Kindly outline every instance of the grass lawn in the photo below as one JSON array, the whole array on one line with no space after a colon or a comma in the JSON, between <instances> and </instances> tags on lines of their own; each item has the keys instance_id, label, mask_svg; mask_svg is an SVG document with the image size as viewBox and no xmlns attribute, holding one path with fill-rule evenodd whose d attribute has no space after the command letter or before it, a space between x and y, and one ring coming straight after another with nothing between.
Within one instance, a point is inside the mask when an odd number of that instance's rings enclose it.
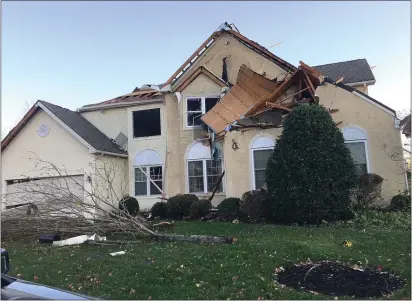
<instances>
[{"instance_id":1,"label":"grass lawn","mask_svg":"<svg viewBox=\"0 0 412 301\"><path fill-rule=\"evenodd\" d=\"M362 265L380 265L397 273L407 280L407 286L392 297L395 299L410 298L411 236L410 231L387 231L316 228L220 223L194 222L178 222L174 231L180 234L234 235L239 240L233 245L201 245L193 243L175 242L156 242L142 241L137 245L121 248L114 246L99 246L85 245L57 248L37 243L8 242L1 245L10 252L12 269L9 274L15 276L22 274L21 278L32 281L36 275L39 283L76 291L107 299L256 299L260 297L267 299L326 299L331 297L296 291L275 285L271 280L271 271L277 266L283 266L310 258L312 261L325 259L342 261ZM126 250L126 255L111 257L108 252ZM353 242L353 248L343 248L342 243L345 239Z\"/></svg>"}]
</instances>

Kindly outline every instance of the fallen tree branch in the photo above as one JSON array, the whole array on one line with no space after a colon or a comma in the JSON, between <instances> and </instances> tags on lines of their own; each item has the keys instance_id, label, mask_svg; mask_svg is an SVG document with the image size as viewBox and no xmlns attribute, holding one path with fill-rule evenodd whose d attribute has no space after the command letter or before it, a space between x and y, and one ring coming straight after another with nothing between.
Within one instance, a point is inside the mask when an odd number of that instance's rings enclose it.
<instances>
[{"instance_id":1,"label":"fallen tree branch","mask_svg":"<svg viewBox=\"0 0 412 301\"><path fill-rule=\"evenodd\" d=\"M223 171L216 184L212 194L209 198L209 199L207 200L212 201L213 198L217 190L220 185L220 184L222 181L223 177L225 173L225 171Z\"/></svg>"}]
</instances>

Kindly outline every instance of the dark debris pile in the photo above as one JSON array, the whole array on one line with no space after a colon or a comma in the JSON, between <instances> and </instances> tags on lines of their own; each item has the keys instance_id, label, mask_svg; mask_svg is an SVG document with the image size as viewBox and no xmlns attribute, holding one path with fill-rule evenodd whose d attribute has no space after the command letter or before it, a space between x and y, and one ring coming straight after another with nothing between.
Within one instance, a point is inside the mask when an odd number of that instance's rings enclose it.
<instances>
[{"instance_id":1,"label":"dark debris pile","mask_svg":"<svg viewBox=\"0 0 412 301\"><path fill-rule=\"evenodd\" d=\"M395 291L400 289L404 286L405 282L390 272L371 268L361 268L358 266L350 266L339 262L323 261L318 263L313 262L299 263L285 269L281 268L276 268L274 272L274 277L276 282L296 289L301 289L313 293L317 293L334 296L350 296L361 299L373 297L377 298L391 295Z\"/></svg>"}]
</instances>

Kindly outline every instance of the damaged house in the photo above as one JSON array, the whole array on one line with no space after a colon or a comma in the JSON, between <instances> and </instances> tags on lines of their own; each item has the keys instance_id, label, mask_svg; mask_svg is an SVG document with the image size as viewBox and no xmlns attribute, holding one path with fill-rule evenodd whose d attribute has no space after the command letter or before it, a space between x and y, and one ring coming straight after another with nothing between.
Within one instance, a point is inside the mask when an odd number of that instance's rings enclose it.
<instances>
[{"instance_id":1,"label":"damaged house","mask_svg":"<svg viewBox=\"0 0 412 301\"><path fill-rule=\"evenodd\" d=\"M53 181L31 169L27 159L32 153L59 166L64 166L72 176L84 182L85 190L95 179L84 177L84 173L96 168L96 157L119 164L121 174L128 180L115 186L119 195L127 193L138 198L141 210L149 209L162 195L171 196L181 193L192 193L202 196L209 196L217 185L217 191L212 201L215 205L227 197L240 197L245 191L262 187L265 181L266 162L282 131L282 123L285 117L296 105L317 103L326 107L341 130L355 162L357 174L376 173L385 178L381 192L385 202L404 188L405 179L398 161L390 159L392 150L401 146L399 123L394 110L369 96L368 87L376 82L370 67L365 59L315 66L310 66L302 62L297 67L281 59L257 43L245 37L233 27L225 23L220 26L182 65L165 83L158 85L144 85L127 94L95 104L86 104L75 112L44 101L38 101L22 120L2 142L2 193L8 207L20 201L9 195L19 185L28 185L26 180ZM218 186L218 180L224 170L224 178Z\"/></svg>"}]
</instances>

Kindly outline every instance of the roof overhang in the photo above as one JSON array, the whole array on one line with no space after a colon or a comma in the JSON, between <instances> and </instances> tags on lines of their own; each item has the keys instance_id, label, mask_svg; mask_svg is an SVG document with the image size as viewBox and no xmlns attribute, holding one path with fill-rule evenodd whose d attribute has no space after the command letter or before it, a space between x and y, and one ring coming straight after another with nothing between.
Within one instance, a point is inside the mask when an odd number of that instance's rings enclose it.
<instances>
[{"instance_id":1,"label":"roof overhang","mask_svg":"<svg viewBox=\"0 0 412 301\"><path fill-rule=\"evenodd\" d=\"M371 80L369 81L358 82L350 83L346 83L346 85L354 87L362 86L367 85L374 85L376 82L376 80Z\"/></svg>"},{"instance_id":2,"label":"roof overhang","mask_svg":"<svg viewBox=\"0 0 412 301\"><path fill-rule=\"evenodd\" d=\"M123 102L108 104L92 105L85 107L78 108L76 111L80 113L85 112L115 108L118 108L136 106L150 104L160 103L164 103L164 97L160 98L147 100L141 100L130 102Z\"/></svg>"}]
</instances>

